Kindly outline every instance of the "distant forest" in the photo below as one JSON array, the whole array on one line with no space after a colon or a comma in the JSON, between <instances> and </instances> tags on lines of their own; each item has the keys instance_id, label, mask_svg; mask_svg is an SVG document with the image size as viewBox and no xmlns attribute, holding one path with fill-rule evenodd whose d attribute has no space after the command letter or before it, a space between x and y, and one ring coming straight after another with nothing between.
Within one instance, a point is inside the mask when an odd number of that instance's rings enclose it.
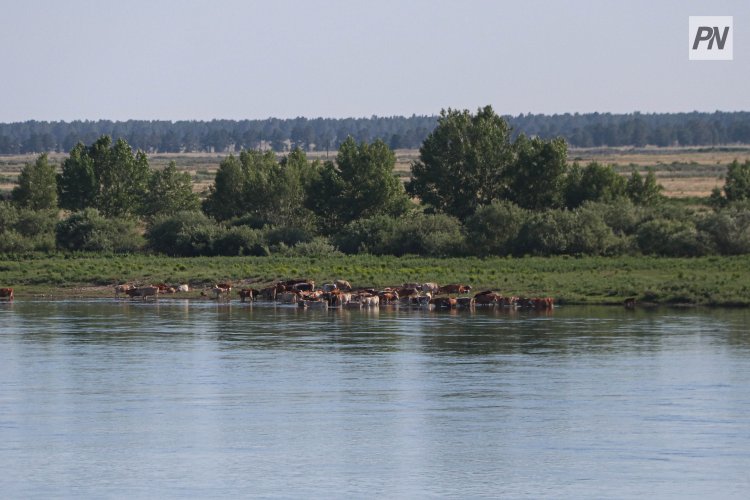
<instances>
[{"instance_id":1,"label":"distant forest","mask_svg":"<svg viewBox=\"0 0 750 500\"><path fill-rule=\"evenodd\" d=\"M149 153L212 152L229 152L242 150L271 149L282 152L297 147L307 151L335 151L349 135L359 142L381 139L392 149L417 149L437 124L437 116L413 116L409 117L333 118L307 118L250 120L164 121L131 120L122 122L109 120L60 122L31 121L0 124L0 154L68 152L79 142L90 144L103 135L124 139L133 147ZM750 112L717 112L712 113L622 114L604 113L506 116L516 136L521 133L546 139L562 136L572 147L661 146L701 146L735 144L750 144Z\"/></svg>"}]
</instances>

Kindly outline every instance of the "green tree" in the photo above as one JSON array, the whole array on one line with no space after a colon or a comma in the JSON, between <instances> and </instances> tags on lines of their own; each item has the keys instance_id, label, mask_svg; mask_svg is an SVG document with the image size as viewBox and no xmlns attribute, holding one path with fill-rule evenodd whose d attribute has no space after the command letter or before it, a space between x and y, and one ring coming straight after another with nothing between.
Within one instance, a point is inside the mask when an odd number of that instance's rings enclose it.
<instances>
[{"instance_id":1,"label":"green tree","mask_svg":"<svg viewBox=\"0 0 750 500\"><path fill-rule=\"evenodd\" d=\"M727 201L732 202L750 199L750 159L741 164L736 159L729 165L725 182L724 191Z\"/></svg>"},{"instance_id":2,"label":"green tree","mask_svg":"<svg viewBox=\"0 0 750 500\"><path fill-rule=\"evenodd\" d=\"M348 137L340 146L336 159L339 174L344 183L343 203L341 208L344 218L348 221L380 214L400 215L405 211L408 202L403 185L393 172L396 162L395 153L381 140L377 140L371 144L364 142L357 143L352 137Z\"/></svg>"},{"instance_id":3,"label":"green tree","mask_svg":"<svg viewBox=\"0 0 750 500\"><path fill-rule=\"evenodd\" d=\"M204 212L219 220L225 220L245 214L244 199L244 191L245 177L242 164L236 156L230 155L221 162L216 174L214 183L209 189L209 194L203 203Z\"/></svg>"},{"instance_id":4,"label":"green tree","mask_svg":"<svg viewBox=\"0 0 750 500\"><path fill-rule=\"evenodd\" d=\"M329 234L335 232L351 221L381 215L397 216L406 212L410 205L402 183L394 174L395 156L392 150L381 140L377 140L371 144L364 142L357 144L350 136L341 144L336 159L336 164L329 162L315 169L315 173L308 182L305 206L310 209L318 216L322 232Z\"/></svg>"},{"instance_id":5,"label":"green tree","mask_svg":"<svg viewBox=\"0 0 750 500\"><path fill-rule=\"evenodd\" d=\"M49 164L47 153L42 153L33 164L29 163L22 170L19 176L18 185L12 192L12 199L20 207L35 210L39 210L57 208L57 179L54 165Z\"/></svg>"},{"instance_id":6,"label":"green tree","mask_svg":"<svg viewBox=\"0 0 750 500\"><path fill-rule=\"evenodd\" d=\"M94 166L98 174L100 189L97 201L97 207L105 217L120 217L133 215L142 212L142 204L146 194L148 182L151 173L146 154L139 150L134 154L132 149L124 139L118 139L113 146L108 147L111 141L107 135L95 143L96 152Z\"/></svg>"},{"instance_id":7,"label":"green tree","mask_svg":"<svg viewBox=\"0 0 750 500\"><path fill-rule=\"evenodd\" d=\"M317 217L320 231L325 234L333 234L343 227L346 223L342 212L344 195L346 184L332 161L326 161L323 165L316 168L305 195L305 207L312 211Z\"/></svg>"},{"instance_id":8,"label":"green tree","mask_svg":"<svg viewBox=\"0 0 750 500\"><path fill-rule=\"evenodd\" d=\"M473 115L467 110L442 110L436 128L427 137L421 146L419 159L412 164L412 179L408 186L409 193L419 197L425 203L462 220L473 213L479 205L489 205L494 200L504 199L508 189L508 171L515 163L515 155L510 139L511 130L506 121L495 113L490 106L486 106Z\"/></svg>"},{"instance_id":9,"label":"green tree","mask_svg":"<svg viewBox=\"0 0 750 500\"><path fill-rule=\"evenodd\" d=\"M94 161L89 155L86 146L79 142L71 150L68 156L64 161L62 167L62 172L58 177L58 190L60 207L75 211L94 206L99 190L98 180L94 168Z\"/></svg>"},{"instance_id":10,"label":"green tree","mask_svg":"<svg viewBox=\"0 0 750 500\"><path fill-rule=\"evenodd\" d=\"M200 209L200 201L198 196L193 192L190 174L186 172L182 173L178 172L174 161L170 161L167 167L160 171L155 171L151 174L142 207L142 214L149 218L158 215L172 215L180 211L194 211Z\"/></svg>"},{"instance_id":11,"label":"green tree","mask_svg":"<svg viewBox=\"0 0 750 500\"><path fill-rule=\"evenodd\" d=\"M548 141L537 138L530 139L521 134L514 144L516 155L515 164L508 171L509 183L508 188L509 192L508 197L520 207L535 210L561 207L564 202L564 196L565 175L567 171L567 145L563 139L555 139Z\"/></svg>"},{"instance_id":12,"label":"green tree","mask_svg":"<svg viewBox=\"0 0 750 500\"><path fill-rule=\"evenodd\" d=\"M602 165L596 162L592 162L582 169L576 163L572 167L567 180L565 197L567 207L574 208L579 206L586 201L607 202L613 201L625 195L627 181L621 176L617 174L611 165Z\"/></svg>"},{"instance_id":13,"label":"green tree","mask_svg":"<svg viewBox=\"0 0 750 500\"><path fill-rule=\"evenodd\" d=\"M80 143L73 148L65 161L58 182L61 207L73 210L80 210L88 207L97 208L104 217L132 216L142 211L141 204L145 196L150 170L146 154L139 150L136 154L124 139L118 139L113 146L110 136L102 136L88 148Z\"/></svg>"},{"instance_id":14,"label":"green tree","mask_svg":"<svg viewBox=\"0 0 750 500\"><path fill-rule=\"evenodd\" d=\"M659 202L661 198L661 192L664 187L657 183L655 174L652 168L648 168L645 178L634 168L631 175L626 184L626 194L634 204L650 206Z\"/></svg>"},{"instance_id":15,"label":"green tree","mask_svg":"<svg viewBox=\"0 0 750 500\"><path fill-rule=\"evenodd\" d=\"M272 223L283 226L313 229L314 214L304 206L308 190L314 178L318 163L311 163L302 149L296 146L280 163L280 168L275 179L275 210L273 210L271 219Z\"/></svg>"}]
</instances>

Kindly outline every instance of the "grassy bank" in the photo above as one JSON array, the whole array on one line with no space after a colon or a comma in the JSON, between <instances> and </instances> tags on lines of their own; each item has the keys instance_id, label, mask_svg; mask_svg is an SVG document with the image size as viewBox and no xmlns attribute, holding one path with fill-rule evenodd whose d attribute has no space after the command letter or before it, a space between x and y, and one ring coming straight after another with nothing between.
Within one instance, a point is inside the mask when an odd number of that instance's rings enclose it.
<instances>
[{"instance_id":1,"label":"grassy bank","mask_svg":"<svg viewBox=\"0 0 750 500\"><path fill-rule=\"evenodd\" d=\"M408 282L469 283L476 289L493 289L507 295L536 296L551 296L561 303L609 304L621 303L624 298L634 296L643 302L735 306L750 306L750 256L694 258L690 259L645 257L527 258L474 258L440 259L416 257L378 257L366 255L316 258L288 257L226 257L180 258L139 255L113 256L63 255L51 257L42 256L18 260L0 259L0 287L13 286L18 297L110 296L112 284L123 282L149 283L154 282L190 282L197 290L219 280L267 283L281 278L300 277L312 278L319 283L336 278L348 279L356 286L384 286Z\"/></svg>"}]
</instances>

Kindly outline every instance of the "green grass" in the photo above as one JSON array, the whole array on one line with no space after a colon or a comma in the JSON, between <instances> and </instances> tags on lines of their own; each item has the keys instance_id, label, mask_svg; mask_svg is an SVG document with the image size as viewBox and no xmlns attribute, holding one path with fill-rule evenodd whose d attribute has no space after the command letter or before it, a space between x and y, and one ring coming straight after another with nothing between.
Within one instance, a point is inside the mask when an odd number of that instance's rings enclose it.
<instances>
[{"instance_id":1,"label":"green grass","mask_svg":"<svg viewBox=\"0 0 750 500\"><path fill-rule=\"evenodd\" d=\"M176 258L161 256L134 255L122 256L61 255L0 260L0 286L13 286L18 297L41 295L57 297L111 295L110 285L121 282L189 282L198 289L220 280L268 282L283 278L306 277L320 283L338 278L348 279L353 285L379 287L407 282L470 283L475 290L492 289L507 295L532 296L553 296L561 303L617 304L627 297L636 296L640 301L667 304L692 304L734 306L750 306L750 256L693 258L620 257L493 258L467 258L445 259L414 257L379 257L366 255L316 258L290 257L222 257Z\"/></svg>"}]
</instances>

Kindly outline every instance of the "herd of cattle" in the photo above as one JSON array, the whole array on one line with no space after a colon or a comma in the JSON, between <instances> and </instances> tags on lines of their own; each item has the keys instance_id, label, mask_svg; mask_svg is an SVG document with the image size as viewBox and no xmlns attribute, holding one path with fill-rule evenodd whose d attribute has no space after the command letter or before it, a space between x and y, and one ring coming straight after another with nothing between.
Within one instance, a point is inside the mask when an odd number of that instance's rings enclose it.
<instances>
[{"instance_id":1,"label":"herd of cattle","mask_svg":"<svg viewBox=\"0 0 750 500\"><path fill-rule=\"evenodd\" d=\"M449 309L472 308L477 306L519 308L543 310L551 309L555 306L551 297L535 298L504 296L491 290L482 291L471 295L472 286L455 284L440 286L436 283L406 283L398 287L389 287L381 289L367 288L354 289L347 280L338 280L324 284L318 288L314 281L306 279L295 279L278 282L262 288L234 288L230 282L218 283L201 291L201 296L222 300L230 300L234 289L242 302L251 302L262 300L287 304L294 304L306 308L360 308L379 307L385 305L400 305L439 309ZM128 285L116 285L115 296L124 295L143 298L156 297L161 294L168 294L191 291L189 285L185 284L170 286L162 284L139 287Z\"/></svg>"}]
</instances>

